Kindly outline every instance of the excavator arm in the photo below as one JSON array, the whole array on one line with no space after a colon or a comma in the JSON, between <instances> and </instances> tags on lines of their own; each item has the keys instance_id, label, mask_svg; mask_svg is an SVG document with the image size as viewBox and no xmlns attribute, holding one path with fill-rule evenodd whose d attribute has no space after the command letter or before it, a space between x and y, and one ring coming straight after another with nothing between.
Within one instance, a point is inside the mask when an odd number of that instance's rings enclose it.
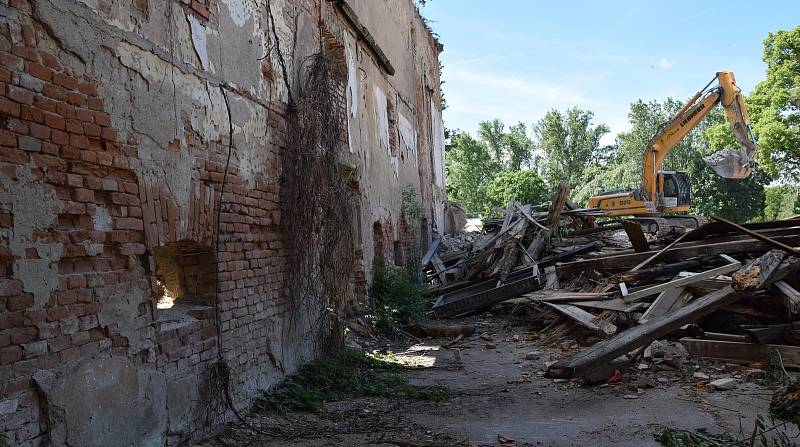
<instances>
[{"instance_id":1,"label":"excavator arm","mask_svg":"<svg viewBox=\"0 0 800 447\"><path fill-rule=\"evenodd\" d=\"M664 159L690 131L698 125L702 120L718 103L722 104L734 133L741 146L740 150L726 150L720 151L705 159L706 163L719 175L728 178L746 178L751 172L751 161L758 147L753 133L741 90L736 85L733 73L728 71L718 73L703 89L698 92L666 123L661 131L653 137L644 153L641 191L646 198L654 202L658 202L659 184L659 173ZM709 89L716 79L719 85Z\"/></svg>"}]
</instances>

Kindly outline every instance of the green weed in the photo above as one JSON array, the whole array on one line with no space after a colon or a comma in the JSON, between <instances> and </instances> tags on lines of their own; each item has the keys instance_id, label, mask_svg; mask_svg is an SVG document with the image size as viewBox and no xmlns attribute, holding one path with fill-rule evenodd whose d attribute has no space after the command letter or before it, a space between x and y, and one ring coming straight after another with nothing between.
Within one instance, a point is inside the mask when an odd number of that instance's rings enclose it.
<instances>
[{"instance_id":1,"label":"green weed","mask_svg":"<svg viewBox=\"0 0 800 447\"><path fill-rule=\"evenodd\" d=\"M661 432L654 434L655 440L666 447L722 447L728 445L735 440L731 437L725 434L712 434L701 428L695 431L666 428Z\"/></svg>"},{"instance_id":2,"label":"green weed","mask_svg":"<svg viewBox=\"0 0 800 447\"><path fill-rule=\"evenodd\" d=\"M430 307L430 299L425 286L416 275L414 267L402 268L386 265L382 259L376 258L374 262L373 273L373 283L370 289L370 295L373 301L373 323L376 328L382 331L389 331L401 325L412 323L421 323Z\"/></svg>"},{"instance_id":3,"label":"green weed","mask_svg":"<svg viewBox=\"0 0 800 447\"><path fill-rule=\"evenodd\" d=\"M403 366L377 359L355 350L344 350L336 357L311 363L301 368L296 374L289 377L274 389L264 393L254 401L253 411L258 412L285 411L318 411L324 402L340 400L349 397L373 396L406 398L437 401L446 400L449 396L449 389L442 387L410 387L398 372Z\"/></svg>"}]
</instances>

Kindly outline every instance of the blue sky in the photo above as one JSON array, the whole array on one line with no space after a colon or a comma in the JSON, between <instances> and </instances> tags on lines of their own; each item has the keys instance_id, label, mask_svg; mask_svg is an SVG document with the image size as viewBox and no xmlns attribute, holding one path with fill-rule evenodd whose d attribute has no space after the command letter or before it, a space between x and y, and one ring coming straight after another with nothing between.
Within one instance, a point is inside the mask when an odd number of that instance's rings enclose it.
<instances>
[{"instance_id":1,"label":"blue sky","mask_svg":"<svg viewBox=\"0 0 800 447\"><path fill-rule=\"evenodd\" d=\"M800 1L633 1L431 0L421 9L446 49L442 53L444 89L449 108L444 112L445 126L475 132L479 121L500 118L509 125L521 121L528 125L536 121L550 109L576 106L594 111L596 122L606 123L613 132L602 141L609 144L616 133L626 130L629 104L638 99L687 99L710 80L717 70L732 70L746 94L764 77L765 65L761 59L763 41L770 31L800 26Z\"/></svg>"}]
</instances>

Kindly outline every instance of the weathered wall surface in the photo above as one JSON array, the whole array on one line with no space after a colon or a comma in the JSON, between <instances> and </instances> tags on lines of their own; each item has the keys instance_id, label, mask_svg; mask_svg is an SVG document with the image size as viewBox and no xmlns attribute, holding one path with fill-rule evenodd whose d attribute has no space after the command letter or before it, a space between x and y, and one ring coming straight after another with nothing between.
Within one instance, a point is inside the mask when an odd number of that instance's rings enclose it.
<instances>
[{"instance_id":1,"label":"weathered wall surface","mask_svg":"<svg viewBox=\"0 0 800 447\"><path fill-rule=\"evenodd\" d=\"M359 263L353 278L364 290L375 254L401 263L417 244L443 228L442 127L439 102L438 46L411 1L237 0L0 0L0 429L12 445L176 445L202 433L229 416L221 398L226 372L235 405L243 409L258 390L267 388L315 354L309 341L287 335L284 227L280 189L288 98L300 86L303 60L324 47L320 35L332 36L347 75L345 114L348 140L341 156L361 197L355 215ZM163 248L180 257L180 277L207 274L209 257L215 261L218 283L202 281L181 289L174 307L156 305L174 280L158 276L166 269L153 253ZM423 209L419 223L401 217L401 189L416 191ZM392 63L393 76L376 54L376 48Z\"/></svg>"}]
</instances>

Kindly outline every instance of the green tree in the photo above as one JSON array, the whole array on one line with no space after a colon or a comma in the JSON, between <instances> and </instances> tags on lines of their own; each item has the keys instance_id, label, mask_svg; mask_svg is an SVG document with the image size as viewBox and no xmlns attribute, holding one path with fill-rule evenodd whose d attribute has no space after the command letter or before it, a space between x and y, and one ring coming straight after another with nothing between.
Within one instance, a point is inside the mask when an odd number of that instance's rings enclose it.
<instances>
[{"instance_id":1,"label":"green tree","mask_svg":"<svg viewBox=\"0 0 800 447\"><path fill-rule=\"evenodd\" d=\"M546 157L546 172L548 184L552 186L565 179L572 185L576 185L583 176L585 168L601 156L599 144L600 137L609 132L608 127L602 124L597 125L591 124L594 116L591 111L574 108L570 108L564 114L557 110L550 110L534 127L534 131L538 145L544 152Z\"/></svg>"},{"instance_id":2,"label":"green tree","mask_svg":"<svg viewBox=\"0 0 800 447\"><path fill-rule=\"evenodd\" d=\"M498 161L493 158L487 145L483 142L475 139L469 133L461 131L453 136L447 148L445 164L447 177L448 195L451 199L462 203L470 213L479 213L484 209L487 203L486 194L487 185L502 168Z\"/></svg>"},{"instance_id":3,"label":"green tree","mask_svg":"<svg viewBox=\"0 0 800 447\"><path fill-rule=\"evenodd\" d=\"M505 124L499 119L495 119L491 121L484 121L479 123L478 135L480 140L488 147L493 159L500 164L504 158L504 136Z\"/></svg>"},{"instance_id":4,"label":"green tree","mask_svg":"<svg viewBox=\"0 0 800 447\"><path fill-rule=\"evenodd\" d=\"M693 141L697 146L687 155L688 165L685 169L689 172L692 184L692 212L706 216L716 215L740 222L745 222L760 218L763 213L765 201L764 185L771 180L758 166L747 179L727 179L719 176L703 162L702 157L721 149L739 147L722 110L718 108L708 114Z\"/></svg>"},{"instance_id":5,"label":"green tree","mask_svg":"<svg viewBox=\"0 0 800 447\"><path fill-rule=\"evenodd\" d=\"M758 154L758 160L765 171L774 178L781 177L795 180L800 179L800 25L792 30L770 33L764 43L763 61L767 64L766 79L758 84L748 99L748 103L754 130L758 137L761 148Z\"/></svg>"},{"instance_id":6,"label":"green tree","mask_svg":"<svg viewBox=\"0 0 800 447\"><path fill-rule=\"evenodd\" d=\"M531 170L524 170L522 171L506 171L498 175L487 185L487 195L488 205L492 206L503 207L507 205L511 197L515 197L519 201L526 204L539 204L550 200L550 195L544 182L541 177Z\"/></svg>"},{"instance_id":7,"label":"green tree","mask_svg":"<svg viewBox=\"0 0 800 447\"><path fill-rule=\"evenodd\" d=\"M531 166L533 162L533 141L528 137L526 125L521 122L508 128L510 130L503 135L504 145L507 151L508 156L507 169L515 171L520 171L524 166L536 168L535 166Z\"/></svg>"},{"instance_id":8,"label":"green tree","mask_svg":"<svg viewBox=\"0 0 800 447\"><path fill-rule=\"evenodd\" d=\"M796 185L786 185L767 187L765 189L765 204L763 216L763 220L775 220L788 218L800 214L800 184Z\"/></svg>"}]
</instances>

